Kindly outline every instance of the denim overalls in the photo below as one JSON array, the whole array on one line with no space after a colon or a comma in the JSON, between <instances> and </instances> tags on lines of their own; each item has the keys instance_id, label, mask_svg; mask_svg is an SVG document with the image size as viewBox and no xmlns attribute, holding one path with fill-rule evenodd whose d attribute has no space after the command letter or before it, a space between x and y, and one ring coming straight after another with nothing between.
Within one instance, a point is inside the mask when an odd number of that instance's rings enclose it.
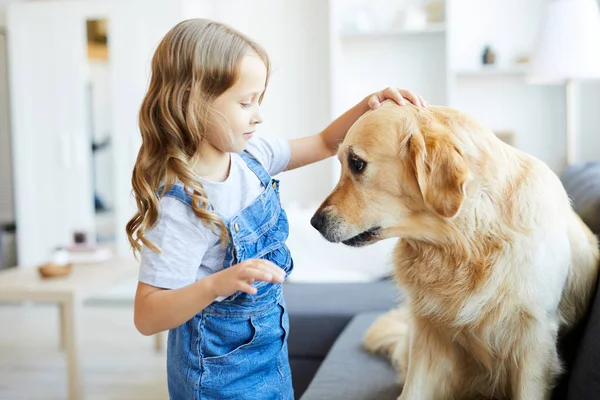
<instances>
[{"instance_id":1,"label":"denim overalls","mask_svg":"<svg viewBox=\"0 0 600 400\"><path fill-rule=\"evenodd\" d=\"M280 284L256 282L257 295L238 292L220 302L214 302L183 325L170 330L168 338L167 365L168 387L171 400L238 399L268 400L273 399L293 400L293 393L287 346L289 322ZM240 153L242 158L259 179L265 189L259 197L229 221L225 220L229 230L229 242L224 262L224 269L250 258L260 258L269 260L284 269L287 277L294 266L285 242L288 236L288 220L279 200L279 181L272 178L260 163L246 153ZM192 201L181 186L175 186L164 195L179 198L189 205Z\"/></svg>"}]
</instances>

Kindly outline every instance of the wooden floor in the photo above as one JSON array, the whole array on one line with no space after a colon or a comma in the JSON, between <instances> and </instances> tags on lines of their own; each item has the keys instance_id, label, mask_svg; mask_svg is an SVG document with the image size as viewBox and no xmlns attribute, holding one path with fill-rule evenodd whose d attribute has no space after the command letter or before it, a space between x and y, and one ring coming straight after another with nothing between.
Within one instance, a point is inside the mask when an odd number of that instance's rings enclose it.
<instances>
[{"instance_id":1,"label":"wooden floor","mask_svg":"<svg viewBox=\"0 0 600 400\"><path fill-rule=\"evenodd\" d=\"M83 374L86 399L95 400L141 400L168 399L165 368L165 354L154 352L153 339L139 334L133 325L132 309L131 305L110 306L94 304L84 307L82 311L82 352ZM58 328L58 309L50 305L0 305L0 400L66 400L65 356L59 349Z\"/></svg>"}]
</instances>

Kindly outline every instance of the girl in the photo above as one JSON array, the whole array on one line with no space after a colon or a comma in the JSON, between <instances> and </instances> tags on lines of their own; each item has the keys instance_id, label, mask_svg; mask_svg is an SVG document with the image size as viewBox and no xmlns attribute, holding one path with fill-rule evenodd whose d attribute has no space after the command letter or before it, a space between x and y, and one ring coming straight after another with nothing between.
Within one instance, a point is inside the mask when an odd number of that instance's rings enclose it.
<instances>
[{"instance_id":1,"label":"girl","mask_svg":"<svg viewBox=\"0 0 600 400\"><path fill-rule=\"evenodd\" d=\"M141 252L141 264L135 302L135 326L144 336L169 329L167 357L168 388L171 399L294 399L287 350L288 320L281 284L294 266L285 242L288 235L288 222L279 200L279 182L273 175L321 160L334 154L349 127L369 108L375 108L388 97L403 105L405 97L417 106L424 105L423 99L413 93L389 88L368 97L316 135L290 141L255 136L256 126L261 123L260 105L268 82L269 60L264 50L249 38L225 25L209 20L195 19L178 23L161 41L152 59L152 79L141 107L139 119L142 143L133 172L132 182L138 210L127 226L127 234L135 252Z\"/></svg>"}]
</instances>

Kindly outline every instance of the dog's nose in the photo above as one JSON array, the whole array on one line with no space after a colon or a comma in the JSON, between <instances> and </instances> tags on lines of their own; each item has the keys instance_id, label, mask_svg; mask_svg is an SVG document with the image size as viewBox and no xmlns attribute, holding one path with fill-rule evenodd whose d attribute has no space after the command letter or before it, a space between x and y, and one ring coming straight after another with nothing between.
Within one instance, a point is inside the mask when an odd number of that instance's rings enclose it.
<instances>
[{"instance_id":1,"label":"dog's nose","mask_svg":"<svg viewBox=\"0 0 600 400\"><path fill-rule=\"evenodd\" d=\"M321 231L321 230L325 224L325 217L323 213L321 212L316 212L311 219L311 224L316 230Z\"/></svg>"}]
</instances>

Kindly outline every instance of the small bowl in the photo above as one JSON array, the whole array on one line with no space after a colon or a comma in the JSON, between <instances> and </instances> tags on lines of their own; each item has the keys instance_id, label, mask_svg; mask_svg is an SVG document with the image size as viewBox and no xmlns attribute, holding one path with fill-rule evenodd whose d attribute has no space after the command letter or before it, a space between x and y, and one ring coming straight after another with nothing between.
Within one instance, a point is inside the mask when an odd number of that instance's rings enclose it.
<instances>
[{"instance_id":1,"label":"small bowl","mask_svg":"<svg viewBox=\"0 0 600 400\"><path fill-rule=\"evenodd\" d=\"M62 277L66 276L71 272L72 268L72 264L65 264L47 263L38 267L38 272L42 278L49 278Z\"/></svg>"}]
</instances>

